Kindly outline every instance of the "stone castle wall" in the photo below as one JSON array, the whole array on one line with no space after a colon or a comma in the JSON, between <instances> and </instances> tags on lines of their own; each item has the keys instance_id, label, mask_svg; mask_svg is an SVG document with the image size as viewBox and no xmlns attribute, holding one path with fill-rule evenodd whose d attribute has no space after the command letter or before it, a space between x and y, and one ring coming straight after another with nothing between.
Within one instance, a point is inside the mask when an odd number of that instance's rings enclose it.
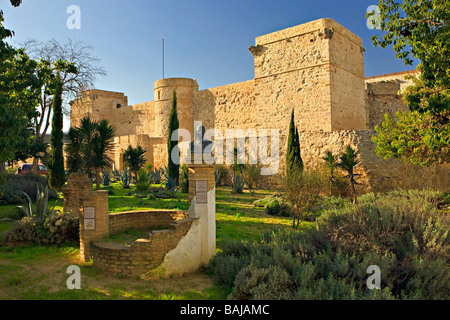
<instances>
[{"instance_id":1,"label":"stone castle wall","mask_svg":"<svg viewBox=\"0 0 450 320\"><path fill-rule=\"evenodd\" d=\"M206 129L217 128L225 135L225 129L280 129L280 171L284 169L287 135L292 109L295 113L296 124L301 132L302 156L307 166L316 167L322 163L320 159L328 149L339 155L348 142L360 150L362 163L361 170L364 190L386 191L395 185L412 183L414 174L431 170L403 164L400 160L385 160L375 155L375 145L370 139L375 133L374 128L383 122L385 113L395 117L395 112L408 110L400 96L407 86L413 83L404 76L416 73L415 71L365 78L362 42L360 38L331 19L321 19L258 37L250 50L254 57L255 76L252 80L199 91L197 81L193 79L176 78L162 79L156 82L154 92L156 100L128 107L125 94L97 90L89 91L72 104L72 125L77 123L82 115L90 115L93 119L107 118L117 129L115 160L116 168L121 169L123 152L130 145L140 145L147 150L146 157L155 167L164 166L167 162L168 120L171 107L173 91L177 90L178 110L181 128L188 129L193 140L193 121L201 121ZM445 176L446 169L435 169Z\"/></svg>"}]
</instances>

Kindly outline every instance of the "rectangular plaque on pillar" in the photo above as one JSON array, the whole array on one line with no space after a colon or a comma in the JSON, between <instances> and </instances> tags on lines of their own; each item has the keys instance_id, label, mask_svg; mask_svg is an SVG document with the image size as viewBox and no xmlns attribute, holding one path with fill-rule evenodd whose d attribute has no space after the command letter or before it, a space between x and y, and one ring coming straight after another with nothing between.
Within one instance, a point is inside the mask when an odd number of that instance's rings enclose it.
<instances>
[{"instance_id":1,"label":"rectangular plaque on pillar","mask_svg":"<svg viewBox=\"0 0 450 320\"><path fill-rule=\"evenodd\" d=\"M196 203L199 204L207 204L207 181L199 180L201 181L196 181Z\"/></svg>"},{"instance_id":2,"label":"rectangular plaque on pillar","mask_svg":"<svg viewBox=\"0 0 450 320\"><path fill-rule=\"evenodd\" d=\"M83 215L85 219L95 219L95 208L93 207L84 207L83 210Z\"/></svg>"},{"instance_id":3,"label":"rectangular plaque on pillar","mask_svg":"<svg viewBox=\"0 0 450 320\"><path fill-rule=\"evenodd\" d=\"M95 229L95 219L84 219L84 230L90 231L94 231Z\"/></svg>"},{"instance_id":4,"label":"rectangular plaque on pillar","mask_svg":"<svg viewBox=\"0 0 450 320\"><path fill-rule=\"evenodd\" d=\"M83 208L84 228L84 230L92 231L95 230L95 208L93 207L87 207Z\"/></svg>"}]
</instances>

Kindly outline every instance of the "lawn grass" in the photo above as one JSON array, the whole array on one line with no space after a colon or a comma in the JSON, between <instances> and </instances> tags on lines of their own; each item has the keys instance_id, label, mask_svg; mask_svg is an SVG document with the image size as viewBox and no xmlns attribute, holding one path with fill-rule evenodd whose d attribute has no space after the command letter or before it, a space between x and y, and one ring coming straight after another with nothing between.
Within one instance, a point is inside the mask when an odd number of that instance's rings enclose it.
<instances>
[{"instance_id":1,"label":"lawn grass","mask_svg":"<svg viewBox=\"0 0 450 320\"><path fill-rule=\"evenodd\" d=\"M0 246L0 299L47 300L117 300L121 299L156 300L225 300L230 291L214 283L208 270L202 270L195 273L172 278L147 281L136 279L129 279L101 273L91 262L81 263L79 259L79 245L69 245L64 247L32 245L12 248ZM253 197L248 193L232 195L230 189L220 186L216 191L216 206L217 250L220 251L220 246L226 238L248 241L258 240L261 234L276 227L291 227L291 219L266 215L265 209L253 207L253 202L268 195L272 191L256 190ZM109 212L116 212L158 209L169 209L188 210L189 205L188 194L178 192L175 199L140 199L128 194L131 190L123 189L120 185L112 184L106 190L112 190L109 200ZM80 265L82 277L82 290L68 290L66 286L68 275L66 271L69 265ZM120 241L142 237L141 233L130 231L123 234L110 236L111 241ZM0 219L11 215L17 206L0 206ZM0 232L8 230L12 222L2 221L0 225ZM63 199L59 199L56 208L62 210ZM53 206L56 200L51 200L49 206Z\"/></svg>"}]
</instances>

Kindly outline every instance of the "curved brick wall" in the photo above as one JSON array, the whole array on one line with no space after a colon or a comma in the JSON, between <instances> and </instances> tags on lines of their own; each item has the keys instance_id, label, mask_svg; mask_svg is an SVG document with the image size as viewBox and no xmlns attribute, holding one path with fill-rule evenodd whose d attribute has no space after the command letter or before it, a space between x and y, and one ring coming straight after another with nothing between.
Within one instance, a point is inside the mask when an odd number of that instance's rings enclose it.
<instances>
[{"instance_id":1,"label":"curved brick wall","mask_svg":"<svg viewBox=\"0 0 450 320\"><path fill-rule=\"evenodd\" d=\"M146 211L144 212L127 212L110 214L110 234L126 231L128 229L145 229L151 227L155 227L168 226L165 230L154 231L150 232L148 239L139 239L130 245L103 241L95 241L91 242L91 247L94 265L104 272L110 272L128 277L137 277L159 266L163 261L166 254L170 251L176 248L181 238L186 235L189 230L194 219L188 217L188 213L180 211Z\"/></svg>"},{"instance_id":2,"label":"curved brick wall","mask_svg":"<svg viewBox=\"0 0 450 320\"><path fill-rule=\"evenodd\" d=\"M184 219L190 215L186 212L182 211L160 210L162 211L149 211L129 212L113 213L109 214L109 231L110 235L117 233L123 232L130 229L146 229L152 227L168 227L172 222Z\"/></svg>"}]
</instances>

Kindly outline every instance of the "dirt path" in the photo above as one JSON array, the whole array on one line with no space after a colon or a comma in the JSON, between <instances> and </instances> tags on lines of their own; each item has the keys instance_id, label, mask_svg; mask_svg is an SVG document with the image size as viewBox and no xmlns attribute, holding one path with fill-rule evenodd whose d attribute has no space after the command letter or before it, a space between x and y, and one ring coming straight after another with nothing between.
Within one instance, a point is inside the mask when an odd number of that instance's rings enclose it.
<instances>
[{"instance_id":1,"label":"dirt path","mask_svg":"<svg viewBox=\"0 0 450 320\"><path fill-rule=\"evenodd\" d=\"M38 295L41 290L46 291L44 296L54 294L56 298L67 290L66 282L70 274L66 273L68 265L78 265L81 269L81 287L87 291L103 294L107 298L111 295L117 298L135 298L140 299L151 292L151 297L168 293L180 295L193 290L199 292L212 287L214 283L211 277L203 273L196 273L164 279L147 280L135 279L127 279L108 274L103 274L91 265L80 262L78 254L49 258L43 257L35 261L24 261L13 259L0 259L0 299L24 299L30 290Z\"/></svg>"}]
</instances>

